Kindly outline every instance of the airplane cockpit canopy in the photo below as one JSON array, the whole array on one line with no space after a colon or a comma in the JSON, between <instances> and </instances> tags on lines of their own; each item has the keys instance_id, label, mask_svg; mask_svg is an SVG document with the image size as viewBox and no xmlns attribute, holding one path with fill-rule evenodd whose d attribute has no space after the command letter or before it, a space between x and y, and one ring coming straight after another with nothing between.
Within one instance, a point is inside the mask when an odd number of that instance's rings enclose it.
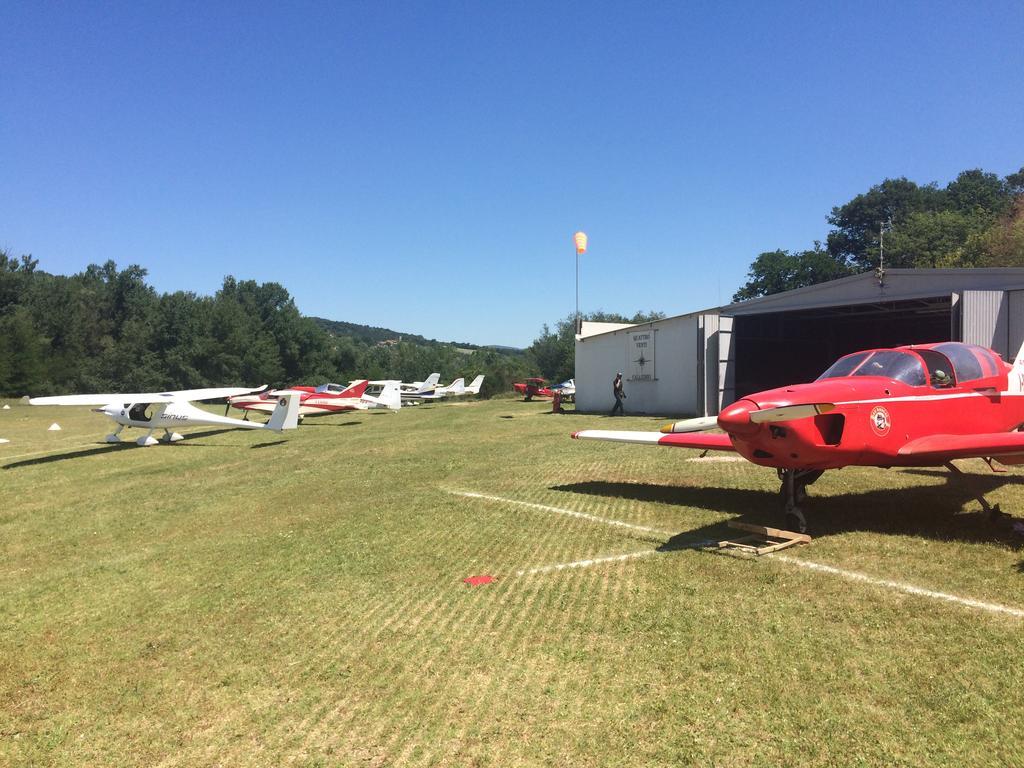
<instances>
[{"instance_id":1,"label":"airplane cockpit canopy","mask_svg":"<svg viewBox=\"0 0 1024 768\"><path fill-rule=\"evenodd\" d=\"M817 380L853 376L879 376L900 381L912 386L923 386L928 383L934 388L948 388L960 383L985 379L999 375L1004 370L999 358L992 352L984 347L956 342L944 342L928 346L858 352L842 357L820 376Z\"/></svg>"},{"instance_id":2,"label":"airplane cockpit canopy","mask_svg":"<svg viewBox=\"0 0 1024 768\"><path fill-rule=\"evenodd\" d=\"M924 386L926 382L925 370L920 358L912 353L895 350L879 350L854 353L841 358L816 380L852 376L878 376L901 381L912 386Z\"/></svg>"},{"instance_id":3,"label":"airplane cockpit canopy","mask_svg":"<svg viewBox=\"0 0 1024 768\"><path fill-rule=\"evenodd\" d=\"M316 387L315 392L319 394L339 394L347 389L348 387L342 385L331 383L326 383Z\"/></svg>"},{"instance_id":4,"label":"airplane cockpit canopy","mask_svg":"<svg viewBox=\"0 0 1024 768\"><path fill-rule=\"evenodd\" d=\"M955 372L957 380L963 382L987 378L998 375L1003 369L998 358L989 350L984 347L956 342L948 342L935 345L930 349L945 355L951 362Z\"/></svg>"}]
</instances>

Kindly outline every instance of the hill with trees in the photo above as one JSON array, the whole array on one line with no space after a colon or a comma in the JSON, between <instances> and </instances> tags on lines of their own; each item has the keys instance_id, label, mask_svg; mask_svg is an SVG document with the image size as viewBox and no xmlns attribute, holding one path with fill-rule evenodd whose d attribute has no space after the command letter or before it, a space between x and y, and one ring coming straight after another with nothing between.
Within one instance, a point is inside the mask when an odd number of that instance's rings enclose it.
<instances>
[{"instance_id":1,"label":"hill with trees","mask_svg":"<svg viewBox=\"0 0 1024 768\"><path fill-rule=\"evenodd\" d=\"M433 339L429 339L417 334L404 333L385 328L354 323L327 319L313 316L309 318L330 334L334 336L347 336L364 343L371 344L394 341L405 341L423 346L453 345L461 349L475 350L482 348L505 349L514 352L514 348L495 345L482 346L463 342L446 342Z\"/></svg>"},{"instance_id":2,"label":"hill with trees","mask_svg":"<svg viewBox=\"0 0 1024 768\"><path fill-rule=\"evenodd\" d=\"M320 321L302 315L286 289L278 283L259 283L228 276L214 296L200 296L190 292L159 293L146 282L147 270L135 264L121 270L112 260L69 276L46 273L31 256L14 257L0 249L0 393L13 396L78 392L149 391L228 385L281 385L349 380L359 377L417 380L436 370L447 379L485 374L483 396L510 390L512 381L533 372L533 364L523 352L478 347L466 355L466 348L406 335L401 342L380 347L367 335L371 330L395 339L392 331L339 323L334 330L357 329L356 333L327 332Z\"/></svg>"}]
</instances>

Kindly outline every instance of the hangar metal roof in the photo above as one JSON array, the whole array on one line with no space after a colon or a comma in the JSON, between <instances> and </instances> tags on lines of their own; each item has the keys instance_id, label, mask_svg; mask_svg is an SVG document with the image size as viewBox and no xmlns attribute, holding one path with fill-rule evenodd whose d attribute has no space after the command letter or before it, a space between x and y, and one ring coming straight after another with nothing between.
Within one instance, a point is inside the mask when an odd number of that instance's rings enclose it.
<instances>
[{"instance_id":1,"label":"hangar metal roof","mask_svg":"<svg viewBox=\"0 0 1024 768\"><path fill-rule=\"evenodd\" d=\"M874 272L867 272L828 282L719 307L720 314L735 316L884 301L888 302L937 297L965 290L1003 290L1024 289L1024 268L981 268L973 269L888 269L881 284Z\"/></svg>"},{"instance_id":2,"label":"hangar metal roof","mask_svg":"<svg viewBox=\"0 0 1024 768\"><path fill-rule=\"evenodd\" d=\"M719 314L730 316L762 314L837 306L934 298L965 290L1024 290L1024 268L920 269L894 269L887 270L881 285L874 271L731 304L677 315L639 325L653 325L670 320L701 314Z\"/></svg>"}]
</instances>

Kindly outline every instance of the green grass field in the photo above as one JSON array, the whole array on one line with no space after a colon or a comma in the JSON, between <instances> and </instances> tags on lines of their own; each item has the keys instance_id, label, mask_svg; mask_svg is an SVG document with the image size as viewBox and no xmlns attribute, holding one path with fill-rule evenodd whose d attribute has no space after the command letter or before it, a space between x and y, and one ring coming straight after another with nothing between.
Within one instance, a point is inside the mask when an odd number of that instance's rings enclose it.
<instances>
[{"instance_id":1,"label":"green grass field","mask_svg":"<svg viewBox=\"0 0 1024 768\"><path fill-rule=\"evenodd\" d=\"M145 449L102 445L110 423L85 409L30 408L15 402L1 414L0 520L0 766L271 766L1023 765L1024 761L1024 618L901 590L895 583L1024 610L1024 554L1008 520L993 524L944 472L853 469L825 474L805 506L814 543L778 557L746 560L683 546L728 535L727 520L778 524L774 473L737 461L693 461L697 452L570 441L569 432L586 427L654 429L660 420L548 414L546 404L500 400L311 419L286 435L204 429L182 443ZM960 462L1005 510L1024 519L1022 473L994 477L982 462ZM800 567L793 560L823 564L893 584L879 584ZM549 566L622 555L627 558L560 569ZM494 583L469 587L464 577L494 575Z\"/></svg>"}]
</instances>

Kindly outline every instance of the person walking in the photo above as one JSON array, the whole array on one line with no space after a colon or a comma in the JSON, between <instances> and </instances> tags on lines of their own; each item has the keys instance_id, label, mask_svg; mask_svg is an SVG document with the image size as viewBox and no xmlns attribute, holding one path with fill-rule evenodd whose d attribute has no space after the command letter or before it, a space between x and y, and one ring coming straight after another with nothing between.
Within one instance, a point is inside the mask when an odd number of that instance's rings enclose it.
<instances>
[{"instance_id":1,"label":"person walking","mask_svg":"<svg viewBox=\"0 0 1024 768\"><path fill-rule=\"evenodd\" d=\"M622 373L618 372L613 382L613 392L615 399L615 404L610 415L615 416L617 411L620 416L624 415L624 409L622 400L626 398L623 388L622 379Z\"/></svg>"}]
</instances>

